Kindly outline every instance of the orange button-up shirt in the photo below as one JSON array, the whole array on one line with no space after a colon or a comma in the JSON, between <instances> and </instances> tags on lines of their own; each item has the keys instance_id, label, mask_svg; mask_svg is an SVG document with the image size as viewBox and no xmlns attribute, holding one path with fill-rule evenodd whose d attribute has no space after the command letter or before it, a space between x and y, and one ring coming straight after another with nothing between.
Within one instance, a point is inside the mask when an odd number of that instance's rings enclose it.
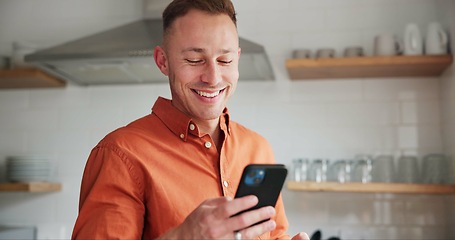
<instances>
[{"instance_id":1,"label":"orange button-up shirt","mask_svg":"<svg viewBox=\"0 0 455 240\"><path fill-rule=\"evenodd\" d=\"M206 199L223 196L234 197L244 167L250 163L274 163L274 157L269 143L256 133L230 120L226 109L220 118L220 127L224 133L225 138L220 153L217 149L210 136L200 132L197 125L187 116L171 105L172 101L159 97L152 109L152 113L110 133L93 149L87 161L82 180L79 207L79 215L75 224L72 239L154 239L183 222L188 215ZM288 225L280 195L276 208L276 216L277 228L272 232L259 237L263 239L280 238L290 238L285 232Z\"/></svg>"}]
</instances>

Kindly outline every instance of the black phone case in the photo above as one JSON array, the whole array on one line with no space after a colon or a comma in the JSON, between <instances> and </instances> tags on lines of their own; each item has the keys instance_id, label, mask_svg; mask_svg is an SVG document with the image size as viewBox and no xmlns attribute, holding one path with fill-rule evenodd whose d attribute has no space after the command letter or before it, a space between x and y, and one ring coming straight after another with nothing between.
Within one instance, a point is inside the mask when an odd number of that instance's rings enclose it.
<instances>
[{"instance_id":1,"label":"black phone case","mask_svg":"<svg viewBox=\"0 0 455 240\"><path fill-rule=\"evenodd\" d=\"M247 211L260 208L266 206L275 206L277 200L279 196L287 175L287 170L283 164L251 164L246 166L242 174L241 180L236 193L235 198L241 197L249 195L254 195L258 197L259 201L257 205L249 209L236 214L237 215ZM265 173L265 177L261 183L254 185L248 185L245 183L245 179L248 173L254 169L264 169Z\"/></svg>"}]
</instances>

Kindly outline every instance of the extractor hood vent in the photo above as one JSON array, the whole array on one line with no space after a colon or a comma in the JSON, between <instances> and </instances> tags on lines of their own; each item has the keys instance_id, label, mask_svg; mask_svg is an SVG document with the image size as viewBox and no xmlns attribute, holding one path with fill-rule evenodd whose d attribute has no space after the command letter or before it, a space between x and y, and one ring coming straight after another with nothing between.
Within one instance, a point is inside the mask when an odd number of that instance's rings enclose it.
<instances>
[{"instance_id":1,"label":"extractor hood vent","mask_svg":"<svg viewBox=\"0 0 455 240\"><path fill-rule=\"evenodd\" d=\"M162 42L162 19L144 19L132 23L86 37L51 48L38 51L25 57L26 61L34 64L48 72L68 81L83 85L124 84L151 83L167 83L167 77L162 74L156 66L153 57L153 48ZM273 80L274 76L272 68L263 46L244 39L240 38L240 45L242 52L239 62L240 81L255 80Z\"/></svg>"}]
</instances>

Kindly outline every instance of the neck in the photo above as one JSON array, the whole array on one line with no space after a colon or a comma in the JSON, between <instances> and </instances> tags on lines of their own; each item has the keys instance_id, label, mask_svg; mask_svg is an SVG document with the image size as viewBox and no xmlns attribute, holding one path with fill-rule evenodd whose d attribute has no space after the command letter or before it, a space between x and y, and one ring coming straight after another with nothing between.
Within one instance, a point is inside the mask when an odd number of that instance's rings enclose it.
<instances>
[{"instance_id":1,"label":"neck","mask_svg":"<svg viewBox=\"0 0 455 240\"><path fill-rule=\"evenodd\" d=\"M197 125L202 133L205 133L210 135L218 150L219 151L220 151L222 143L223 138L222 137L222 132L219 126L219 117L218 119L210 120L198 121L194 119L193 120Z\"/></svg>"},{"instance_id":2,"label":"neck","mask_svg":"<svg viewBox=\"0 0 455 240\"><path fill-rule=\"evenodd\" d=\"M219 119L207 120L201 120L193 119L193 120L198 126L201 132L204 133L208 134L213 138L219 135L220 131L219 124Z\"/></svg>"}]
</instances>

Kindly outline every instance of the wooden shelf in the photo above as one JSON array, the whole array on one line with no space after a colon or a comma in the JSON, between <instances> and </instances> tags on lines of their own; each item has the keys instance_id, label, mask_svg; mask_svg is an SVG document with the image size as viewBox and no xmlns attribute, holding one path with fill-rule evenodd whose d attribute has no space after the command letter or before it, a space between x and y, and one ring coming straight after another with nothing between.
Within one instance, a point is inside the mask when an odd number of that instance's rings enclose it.
<instances>
[{"instance_id":1,"label":"wooden shelf","mask_svg":"<svg viewBox=\"0 0 455 240\"><path fill-rule=\"evenodd\" d=\"M340 58L303 59L287 59L286 65L289 75L292 80L314 79L348 78L392 77L417 76L439 76L447 67L451 65L453 60L452 55L426 55L422 56L408 56L364 57Z\"/></svg>"},{"instance_id":2,"label":"wooden shelf","mask_svg":"<svg viewBox=\"0 0 455 240\"><path fill-rule=\"evenodd\" d=\"M62 187L60 183L38 182L32 182L28 183L0 183L0 192L53 192L60 191Z\"/></svg>"},{"instance_id":3,"label":"wooden shelf","mask_svg":"<svg viewBox=\"0 0 455 240\"><path fill-rule=\"evenodd\" d=\"M0 89L5 89L28 88L45 88L64 87L66 84L66 82L47 73L39 69L29 68L24 68L20 69L3 70L0 70Z\"/></svg>"},{"instance_id":4,"label":"wooden shelf","mask_svg":"<svg viewBox=\"0 0 455 240\"><path fill-rule=\"evenodd\" d=\"M301 191L320 192L341 192L364 193L401 193L424 194L455 194L455 185L420 184L391 183L348 183L326 182L301 182L289 181L287 184L287 188L291 190Z\"/></svg>"}]
</instances>

